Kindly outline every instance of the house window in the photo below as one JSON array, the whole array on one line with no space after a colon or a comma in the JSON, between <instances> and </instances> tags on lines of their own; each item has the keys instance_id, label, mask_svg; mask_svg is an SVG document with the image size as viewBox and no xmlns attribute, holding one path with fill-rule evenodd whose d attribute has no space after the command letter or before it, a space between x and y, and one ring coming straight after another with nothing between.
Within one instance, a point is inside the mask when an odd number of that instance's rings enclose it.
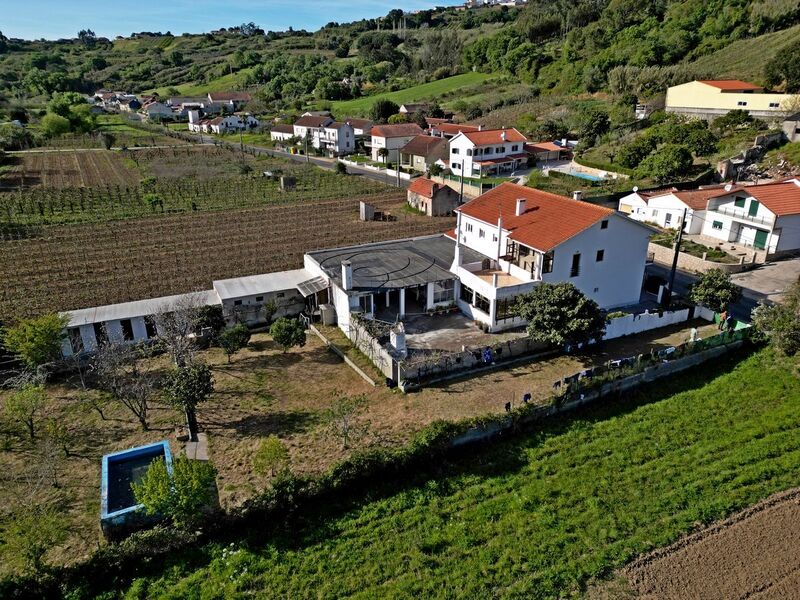
<instances>
[{"instance_id":1,"label":"house window","mask_svg":"<svg viewBox=\"0 0 800 600\"><path fill-rule=\"evenodd\" d=\"M68 329L68 336L70 343L71 349L73 354L81 354L84 350L83 340L80 331L78 327Z\"/></svg>"},{"instance_id":2,"label":"house window","mask_svg":"<svg viewBox=\"0 0 800 600\"><path fill-rule=\"evenodd\" d=\"M608 227L608 220L602 220L601 223L601 229L607 229Z\"/></svg>"},{"instance_id":3,"label":"house window","mask_svg":"<svg viewBox=\"0 0 800 600\"><path fill-rule=\"evenodd\" d=\"M459 154L460 152L459 148L452 148L451 151L452 154Z\"/></svg>"},{"instance_id":4,"label":"house window","mask_svg":"<svg viewBox=\"0 0 800 600\"><path fill-rule=\"evenodd\" d=\"M155 319L153 316L145 316L144 320L145 322L145 329L148 340L157 337L157 331Z\"/></svg>"},{"instance_id":5,"label":"house window","mask_svg":"<svg viewBox=\"0 0 800 600\"><path fill-rule=\"evenodd\" d=\"M518 145L513 145L511 149L515 152L518 151L519 147Z\"/></svg>"},{"instance_id":6,"label":"house window","mask_svg":"<svg viewBox=\"0 0 800 600\"><path fill-rule=\"evenodd\" d=\"M596 255L596 262L602 262L604 258L604 251L602 248L601 250L597 250Z\"/></svg>"},{"instance_id":7,"label":"house window","mask_svg":"<svg viewBox=\"0 0 800 600\"><path fill-rule=\"evenodd\" d=\"M470 233L473 231L473 227L472 224L468 223L465 226L465 230Z\"/></svg>"},{"instance_id":8,"label":"house window","mask_svg":"<svg viewBox=\"0 0 800 600\"><path fill-rule=\"evenodd\" d=\"M652 216L655 217L658 215L658 210L654 209L652 212Z\"/></svg>"},{"instance_id":9,"label":"house window","mask_svg":"<svg viewBox=\"0 0 800 600\"><path fill-rule=\"evenodd\" d=\"M581 256L580 253L575 253L572 258L572 262L570 272L570 277L575 277L579 276L580 272L580 260Z\"/></svg>"},{"instance_id":10,"label":"house window","mask_svg":"<svg viewBox=\"0 0 800 600\"><path fill-rule=\"evenodd\" d=\"M492 239L493 242L496 242L497 240L497 236L493 234Z\"/></svg>"},{"instance_id":11,"label":"house window","mask_svg":"<svg viewBox=\"0 0 800 600\"><path fill-rule=\"evenodd\" d=\"M479 238L481 238L481 239L485 237L485 233L483 229L481 228L479 228Z\"/></svg>"},{"instance_id":12,"label":"house window","mask_svg":"<svg viewBox=\"0 0 800 600\"><path fill-rule=\"evenodd\" d=\"M123 339L125 341L134 341L134 336L132 324L131 319L124 319L120 321L121 329L122 327Z\"/></svg>"},{"instance_id":13,"label":"house window","mask_svg":"<svg viewBox=\"0 0 800 600\"><path fill-rule=\"evenodd\" d=\"M493 153L493 148L489 147L484 149L484 154L488 155Z\"/></svg>"},{"instance_id":14,"label":"house window","mask_svg":"<svg viewBox=\"0 0 800 600\"><path fill-rule=\"evenodd\" d=\"M738 208L744 208L745 204L746 198L738 196L737 196L734 201L734 206Z\"/></svg>"},{"instance_id":15,"label":"house window","mask_svg":"<svg viewBox=\"0 0 800 600\"><path fill-rule=\"evenodd\" d=\"M780 106L780 104L776 102L771 102L770 104L769 102L769 107L772 108L779 108Z\"/></svg>"},{"instance_id":16,"label":"house window","mask_svg":"<svg viewBox=\"0 0 800 600\"><path fill-rule=\"evenodd\" d=\"M665 218L665 224L667 225L671 224L672 214L670 213L666 213Z\"/></svg>"},{"instance_id":17,"label":"house window","mask_svg":"<svg viewBox=\"0 0 800 600\"><path fill-rule=\"evenodd\" d=\"M514 318L516 315L515 307L517 298L515 296L510 298L504 298L496 300L496 313L495 317L497 321L505 320Z\"/></svg>"},{"instance_id":18,"label":"house window","mask_svg":"<svg viewBox=\"0 0 800 600\"><path fill-rule=\"evenodd\" d=\"M479 310L487 314L491 313L490 312L490 303L488 299L480 294L476 292L474 306Z\"/></svg>"},{"instance_id":19,"label":"house window","mask_svg":"<svg viewBox=\"0 0 800 600\"><path fill-rule=\"evenodd\" d=\"M460 299L468 304L472 304L474 291L469 287L463 284L462 283L460 290Z\"/></svg>"},{"instance_id":20,"label":"house window","mask_svg":"<svg viewBox=\"0 0 800 600\"><path fill-rule=\"evenodd\" d=\"M550 273L553 271L554 257L554 252L550 251L543 255L543 260L542 273Z\"/></svg>"},{"instance_id":21,"label":"house window","mask_svg":"<svg viewBox=\"0 0 800 600\"><path fill-rule=\"evenodd\" d=\"M747 102L745 101L738 101L737 104L737 106L747 106Z\"/></svg>"},{"instance_id":22,"label":"house window","mask_svg":"<svg viewBox=\"0 0 800 600\"><path fill-rule=\"evenodd\" d=\"M364 313L371 314L372 312L372 295L365 295L359 297L359 306Z\"/></svg>"},{"instance_id":23,"label":"house window","mask_svg":"<svg viewBox=\"0 0 800 600\"><path fill-rule=\"evenodd\" d=\"M455 170L460 170L461 168L459 163L455 162L451 163L451 168Z\"/></svg>"},{"instance_id":24,"label":"house window","mask_svg":"<svg viewBox=\"0 0 800 600\"><path fill-rule=\"evenodd\" d=\"M258 302L263 302L264 300L264 296L256 296L255 301Z\"/></svg>"},{"instance_id":25,"label":"house window","mask_svg":"<svg viewBox=\"0 0 800 600\"><path fill-rule=\"evenodd\" d=\"M446 280L434 283L434 291L433 300L434 304L452 302L454 297L454 280Z\"/></svg>"},{"instance_id":26,"label":"house window","mask_svg":"<svg viewBox=\"0 0 800 600\"><path fill-rule=\"evenodd\" d=\"M233 306L241 306L242 304L242 300L235 300L233 304L235 305Z\"/></svg>"},{"instance_id":27,"label":"house window","mask_svg":"<svg viewBox=\"0 0 800 600\"><path fill-rule=\"evenodd\" d=\"M712 225L712 229L718 230L722 230L723 227L723 223L719 221L713 221Z\"/></svg>"},{"instance_id":28,"label":"house window","mask_svg":"<svg viewBox=\"0 0 800 600\"><path fill-rule=\"evenodd\" d=\"M501 146L496 148L496 153L500 154L504 152L504 147Z\"/></svg>"},{"instance_id":29,"label":"house window","mask_svg":"<svg viewBox=\"0 0 800 600\"><path fill-rule=\"evenodd\" d=\"M280 299L285 297L285 292L280 292L276 293L276 298Z\"/></svg>"},{"instance_id":30,"label":"house window","mask_svg":"<svg viewBox=\"0 0 800 600\"><path fill-rule=\"evenodd\" d=\"M474 154L473 153L471 149L467 149L466 151L466 155L470 157Z\"/></svg>"},{"instance_id":31,"label":"house window","mask_svg":"<svg viewBox=\"0 0 800 600\"><path fill-rule=\"evenodd\" d=\"M94 323L93 328L98 347L105 345L108 341L105 325L101 323Z\"/></svg>"}]
</instances>

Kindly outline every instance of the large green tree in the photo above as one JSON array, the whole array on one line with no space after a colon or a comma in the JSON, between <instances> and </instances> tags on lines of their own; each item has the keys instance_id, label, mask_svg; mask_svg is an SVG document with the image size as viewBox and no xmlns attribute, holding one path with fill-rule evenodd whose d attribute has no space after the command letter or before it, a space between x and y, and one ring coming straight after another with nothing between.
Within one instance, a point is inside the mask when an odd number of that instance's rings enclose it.
<instances>
[{"instance_id":1,"label":"large green tree","mask_svg":"<svg viewBox=\"0 0 800 600\"><path fill-rule=\"evenodd\" d=\"M766 336L770 343L781 352L788 355L793 355L800 351L800 281L793 284L785 294L783 300L778 304L769 305L762 303L753 311L752 316L753 325L757 331Z\"/></svg>"},{"instance_id":2,"label":"large green tree","mask_svg":"<svg viewBox=\"0 0 800 600\"><path fill-rule=\"evenodd\" d=\"M61 345L65 335L64 330L68 322L67 317L52 313L37 317L23 320L12 326L0 330L0 339L2 345L30 368L35 368L58 359L61 355Z\"/></svg>"},{"instance_id":3,"label":"large green tree","mask_svg":"<svg viewBox=\"0 0 800 600\"><path fill-rule=\"evenodd\" d=\"M768 84L775 86L785 84L785 90L789 93L796 93L800 92L800 40L783 48L769 61L765 67L765 75Z\"/></svg>"},{"instance_id":4,"label":"large green tree","mask_svg":"<svg viewBox=\"0 0 800 600\"><path fill-rule=\"evenodd\" d=\"M247 346L250 340L251 335L249 330L246 325L240 323L232 327L224 329L218 336L218 340L219 344L227 356L228 363L231 363L231 356L241 349Z\"/></svg>"},{"instance_id":5,"label":"large green tree","mask_svg":"<svg viewBox=\"0 0 800 600\"><path fill-rule=\"evenodd\" d=\"M685 146L674 144L666 144L650 155L641 162L636 173L641 177L651 177L661 183L687 175L693 164L692 152Z\"/></svg>"},{"instance_id":6,"label":"large green tree","mask_svg":"<svg viewBox=\"0 0 800 600\"><path fill-rule=\"evenodd\" d=\"M691 301L718 312L726 311L730 305L736 303L741 297L741 289L731 281L730 274L720 269L711 269L703 274L698 281L691 286L689 297Z\"/></svg>"},{"instance_id":7,"label":"large green tree","mask_svg":"<svg viewBox=\"0 0 800 600\"><path fill-rule=\"evenodd\" d=\"M562 282L555 284L543 283L537 286L533 291L518 297L515 307L516 314L527 321L527 331L529 336L536 341L545 342L556 346L575 345L593 340L601 340L605 332L606 321L603 313L595 301L588 298L571 283Z\"/></svg>"},{"instance_id":8,"label":"large green tree","mask_svg":"<svg viewBox=\"0 0 800 600\"><path fill-rule=\"evenodd\" d=\"M296 346L304 346L306 342L306 338L305 329L298 319L291 319L283 317L273 323L270 329L270 334L275 342L286 352L290 348Z\"/></svg>"},{"instance_id":9,"label":"large green tree","mask_svg":"<svg viewBox=\"0 0 800 600\"><path fill-rule=\"evenodd\" d=\"M196 417L196 406L206 400L214 390L214 379L209 367L202 363L196 362L176 369L167 375L163 389L165 395L170 404L184 411L191 441L197 441L197 435L198 429Z\"/></svg>"}]
</instances>

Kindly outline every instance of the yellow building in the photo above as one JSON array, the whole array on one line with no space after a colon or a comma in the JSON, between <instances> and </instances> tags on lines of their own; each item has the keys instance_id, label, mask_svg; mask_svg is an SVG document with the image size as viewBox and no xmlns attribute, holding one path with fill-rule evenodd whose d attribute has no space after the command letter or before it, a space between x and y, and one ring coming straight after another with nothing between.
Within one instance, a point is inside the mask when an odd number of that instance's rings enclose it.
<instances>
[{"instance_id":1,"label":"yellow building","mask_svg":"<svg viewBox=\"0 0 800 600\"><path fill-rule=\"evenodd\" d=\"M765 93L763 88L754 84L738 80L698 80L668 88L666 98L666 111L694 116L701 118L713 118L737 109L749 112L753 117L782 119L788 112L793 112L792 105L795 96L788 94Z\"/></svg>"}]
</instances>

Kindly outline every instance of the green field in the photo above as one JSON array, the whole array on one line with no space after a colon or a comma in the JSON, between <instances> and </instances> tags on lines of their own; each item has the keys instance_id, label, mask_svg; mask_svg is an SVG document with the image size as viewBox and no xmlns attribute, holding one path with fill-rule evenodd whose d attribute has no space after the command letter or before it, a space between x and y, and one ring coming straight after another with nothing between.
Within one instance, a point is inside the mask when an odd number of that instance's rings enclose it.
<instances>
[{"instance_id":1,"label":"green field","mask_svg":"<svg viewBox=\"0 0 800 600\"><path fill-rule=\"evenodd\" d=\"M214 545L199 555L193 552L193 568L176 558L164 567L161 577L135 580L127 598L240 598L263 594L277 598L498 598L562 598L581 591L591 578L606 576L638 554L671 542L700 524L715 521L774 492L800 484L800 381L795 375L798 360L778 357L766 349L735 363L742 356L723 359L679 377L665 379L621 402L612 402L489 447L479 448L454 461L432 465L412 482L377 484L369 500L336 508L326 503L327 514L306 514L277 537L254 531L252 545Z\"/></svg>"},{"instance_id":2,"label":"green field","mask_svg":"<svg viewBox=\"0 0 800 600\"><path fill-rule=\"evenodd\" d=\"M445 94L461 88L482 83L493 76L483 73L471 72L392 92L387 92L352 100L332 102L332 110L335 115L348 116L367 116L371 107L377 99L388 99L398 104L426 100L433 100Z\"/></svg>"}]
</instances>

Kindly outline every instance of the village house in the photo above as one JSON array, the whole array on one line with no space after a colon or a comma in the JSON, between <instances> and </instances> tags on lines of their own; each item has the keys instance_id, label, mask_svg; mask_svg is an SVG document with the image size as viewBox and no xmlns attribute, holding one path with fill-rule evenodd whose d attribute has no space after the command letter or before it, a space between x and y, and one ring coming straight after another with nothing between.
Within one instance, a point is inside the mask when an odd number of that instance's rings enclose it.
<instances>
[{"instance_id":1,"label":"village house","mask_svg":"<svg viewBox=\"0 0 800 600\"><path fill-rule=\"evenodd\" d=\"M334 122L334 119L329 115L317 116L309 115L300 117L293 125L293 130L295 137L302 139L307 137L311 138L314 136L314 132L321 132L324 127Z\"/></svg>"},{"instance_id":2,"label":"village house","mask_svg":"<svg viewBox=\"0 0 800 600\"><path fill-rule=\"evenodd\" d=\"M134 97L135 98L127 98L119 99L116 104L117 107L120 112L135 112L139 110L142 106L140 101Z\"/></svg>"},{"instance_id":3,"label":"village house","mask_svg":"<svg viewBox=\"0 0 800 600\"><path fill-rule=\"evenodd\" d=\"M800 250L800 179L789 179L783 181L743 187L729 184L709 197L702 229L703 236L736 246L742 246L762 250L769 256L794 253Z\"/></svg>"},{"instance_id":4,"label":"village house","mask_svg":"<svg viewBox=\"0 0 800 600\"><path fill-rule=\"evenodd\" d=\"M649 240L653 230L610 209L511 183L504 183L456 209L458 220L455 233L456 245L452 271L459 279L458 304L464 314L484 323L494 332L521 324L511 309L518 295L530 291L541 282L570 282L604 309L638 304L640 297ZM481 254L481 260L472 262L463 256L462 247Z\"/></svg>"},{"instance_id":5,"label":"village house","mask_svg":"<svg viewBox=\"0 0 800 600\"><path fill-rule=\"evenodd\" d=\"M676 189L642 192L635 188L631 194L625 196L619 200L618 210L634 220L654 224L666 229L679 229L681 225L681 218L685 213L684 232L690 234L701 234L706 217L706 209L709 198L717 194L723 189L721 185L704 187L694 190L680 191Z\"/></svg>"},{"instance_id":6,"label":"village house","mask_svg":"<svg viewBox=\"0 0 800 600\"><path fill-rule=\"evenodd\" d=\"M744 110L754 117L765 119L783 119L794 96L789 94L766 93L763 87L739 80L697 80L668 88L666 96L665 107L666 111L705 119L710 119L727 114L731 110Z\"/></svg>"},{"instance_id":7,"label":"village house","mask_svg":"<svg viewBox=\"0 0 800 600\"><path fill-rule=\"evenodd\" d=\"M235 112L240 110L253 99L250 94L245 92L210 92L207 96L209 102L221 106L225 112Z\"/></svg>"},{"instance_id":8,"label":"village house","mask_svg":"<svg viewBox=\"0 0 800 600\"><path fill-rule=\"evenodd\" d=\"M295 137L293 125L283 124L272 125L270 132L270 136L272 141L287 141L292 139Z\"/></svg>"},{"instance_id":9,"label":"village house","mask_svg":"<svg viewBox=\"0 0 800 600\"><path fill-rule=\"evenodd\" d=\"M527 153L535 158L537 164L567 160L572 158L572 148L567 140L562 140L558 142L544 141L546 142L525 143L524 148Z\"/></svg>"},{"instance_id":10,"label":"village house","mask_svg":"<svg viewBox=\"0 0 800 600\"><path fill-rule=\"evenodd\" d=\"M422 135L418 135L413 138L405 145L400 150L400 166L410 168L418 172L426 172L434 164L438 162L445 166L448 156L448 142L444 138Z\"/></svg>"},{"instance_id":11,"label":"village house","mask_svg":"<svg viewBox=\"0 0 800 600\"><path fill-rule=\"evenodd\" d=\"M368 119L351 118L347 118L342 120L353 127L354 134L358 140L359 139L369 138L371 129L374 126L374 122Z\"/></svg>"},{"instance_id":12,"label":"village house","mask_svg":"<svg viewBox=\"0 0 800 600\"><path fill-rule=\"evenodd\" d=\"M413 208L433 217L451 215L459 204L459 193L449 187L426 178L421 177L412 180L408 188L407 195L408 204Z\"/></svg>"},{"instance_id":13,"label":"village house","mask_svg":"<svg viewBox=\"0 0 800 600\"><path fill-rule=\"evenodd\" d=\"M474 178L481 178L487 176L508 174L521 167L527 165L528 156L523 148L528 139L515 128L501 128L459 133L450 140L450 148L449 167L454 174Z\"/></svg>"},{"instance_id":14,"label":"village house","mask_svg":"<svg viewBox=\"0 0 800 600\"><path fill-rule=\"evenodd\" d=\"M145 115L148 120L157 121L155 122L166 120L173 120L176 116L172 109L164 103L158 101L154 101L147 104L142 108L141 112Z\"/></svg>"},{"instance_id":15,"label":"village house","mask_svg":"<svg viewBox=\"0 0 800 600\"><path fill-rule=\"evenodd\" d=\"M349 123L335 122L331 122L323 127L321 130L315 129L313 133L312 143L314 147L325 152L332 157L350 154L355 151L355 137L353 128Z\"/></svg>"},{"instance_id":16,"label":"village house","mask_svg":"<svg viewBox=\"0 0 800 600\"><path fill-rule=\"evenodd\" d=\"M372 161L383 161L385 158L380 155L380 151L383 147L389 152L385 159L387 162L397 162L399 158L400 149L415 137L423 133L422 129L415 123L402 123L400 124L376 125L371 130L371 139L370 144Z\"/></svg>"}]
</instances>

